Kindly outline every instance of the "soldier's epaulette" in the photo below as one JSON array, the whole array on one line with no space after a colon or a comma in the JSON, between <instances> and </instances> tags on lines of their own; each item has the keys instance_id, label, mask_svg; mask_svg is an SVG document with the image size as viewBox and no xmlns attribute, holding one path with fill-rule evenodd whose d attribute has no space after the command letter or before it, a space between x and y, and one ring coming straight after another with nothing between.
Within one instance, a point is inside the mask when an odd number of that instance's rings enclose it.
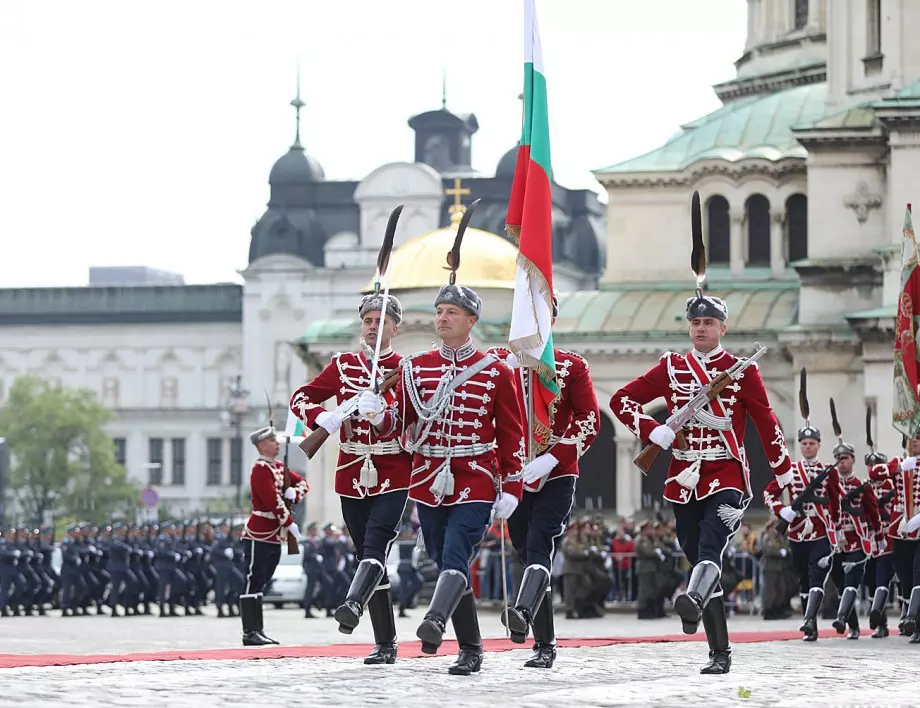
<instances>
[{"instance_id":1,"label":"soldier's epaulette","mask_svg":"<svg viewBox=\"0 0 920 708\"><path fill-rule=\"evenodd\" d=\"M586 369L590 367L589 366L587 360L581 355L575 352L569 351L571 350L558 349L559 353L564 354L574 359L578 360L583 364Z\"/></svg>"},{"instance_id":2,"label":"soldier's epaulette","mask_svg":"<svg viewBox=\"0 0 920 708\"><path fill-rule=\"evenodd\" d=\"M675 355L678 353L670 351L665 351L661 356L659 360L659 361L663 361L667 359L673 355Z\"/></svg>"}]
</instances>

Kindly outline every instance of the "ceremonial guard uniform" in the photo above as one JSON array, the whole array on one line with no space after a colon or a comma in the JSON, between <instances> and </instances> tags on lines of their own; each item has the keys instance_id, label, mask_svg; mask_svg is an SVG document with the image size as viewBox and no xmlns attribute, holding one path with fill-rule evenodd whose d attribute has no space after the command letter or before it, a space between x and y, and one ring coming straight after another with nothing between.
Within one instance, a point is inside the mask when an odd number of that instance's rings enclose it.
<instances>
[{"instance_id":1,"label":"ceremonial guard uniform","mask_svg":"<svg viewBox=\"0 0 920 708\"><path fill-rule=\"evenodd\" d=\"M790 545L794 568L800 584L799 589L804 621L800 629L804 634L804 641L816 641L818 637L817 618L824 596L824 586L829 572L827 559L836 540L829 508L828 474L824 474L826 466L818 459L822 433L808 420L808 406L805 388L806 376L803 368L800 387L800 406L805 425L796 433L803 458L792 465L793 479L785 489L781 489L775 479L770 481L763 492L764 503L782 523L788 524L787 535Z\"/></svg>"},{"instance_id":2,"label":"ceremonial guard uniform","mask_svg":"<svg viewBox=\"0 0 920 708\"><path fill-rule=\"evenodd\" d=\"M907 456L893 458L885 464L875 465L870 471L870 478L876 481L891 480L894 484L895 494L892 500L890 518L887 524L887 534L894 539L893 557L895 569L899 579L901 600L906 608L901 626L902 633L911 636L911 643L920 643L920 482L917 461L920 454L920 433L907 441Z\"/></svg>"},{"instance_id":3,"label":"ceremonial guard uniform","mask_svg":"<svg viewBox=\"0 0 920 708\"><path fill-rule=\"evenodd\" d=\"M526 667L551 668L556 656L552 601L550 582L553 560L573 506L579 460L597 436L600 413L587 362L576 353L554 349L560 396L554 407L553 429L548 448L523 468L524 493L520 504L507 522L511 542L524 567L524 571L517 599L502 621L509 627L512 642L524 643L531 627L534 633L534 655L524 663ZM518 365L516 358L507 348L493 348L489 353L500 357L513 367ZM523 408L525 412L529 382L528 369L519 369ZM557 316L558 304L553 296L553 319Z\"/></svg>"},{"instance_id":4,"label":"ceremonial guard uniform","mask_svg":"<svg viewBox=\"0 0 920 708\"><path fill-rule=\"evenodd\" d=\"M281 544L286 541L289 534L300 540L300 532L285 502L297 503L303 499L308 490L307 482L294 472L290 470L290 487L284 489L286 471L283 463L275 459L280 449L273 424L251 433L250 439L260 454L252 468L250 480L252 505L253 509L242 533L247 571L243 592L240 596L240 611L243 629L243 646L254 646L279 643L263 633L262 591L273 576L282 552Z\"/></svg>"},{"instance_id":5,"label":"ceremonial guard uniform","mask_svg":"<svg viewBox=\"0 0 920 708\"><path fill-rule=\"evenodd\" d=\"M891 534L889 523L894 510L896 489L894 481L890 477L878 480L872 478L872 468L886 465L888 458L882 452L870 451L864 458L874 494L878 500L878 508L881 525L885 535L886 544L875 559L875 568L873 597L869 616L870 628L874 630L872 638L884 638L889 636L886 608L889 596L889 588L895 574L894 556L895 538Z\"/></svg>"},{"instance_id":6,"label":"ceremonial guard uniform","mask_svg":"<svg viewBox=\"0 0 920 708\"><path fill-rule=\"evenodd\" d=\"M341 632L351 635L367 607L374 630L376 648L364 661L368 664L393 664L397 655L396 630L386 561L390 546L396 537L408 497L411 456L401 448L397 431L382 434L366 420L349 418L349 426L342 426L347 417L335 410L326 412L320 404L333 397L340 404L372 388L373 351L367 350L358 353L338 353L315 379L295 392L290 403L291 411L310 428L322 427L331 434L340 432L339 454L334 487L341 498L343 518L354 543L359 563L344 602L334 613ZM402 309L398 299L387 295L385 321L381 322L383 296L369 294L361 301L358 310L365 342L381 337L382 345L378 361L378 382L387 377L399 364L401 357L390 349L390 338L401 321ZM388 403L394 402L392 391L383 394Z\"/></svg>"},{"instance_id":7,"label":"ceremonial guard uniform","mask_svg":"<svg viewBox=\"0 0 920 708\"><path fill-rule=\"evenodd\" d=\"M403 361L394 403L381 416L383 401L369 393L363 393L359 410L387 435L396 430L405 435L404 445L414 455L409 495L416 503L427 552L441 572L426 616L417 631L424 653L435 654L448 622L451 617L461 653L449 673L466 676L481 669L482 643L469 576L469 564L489 525L493 506L496 518L508 518L517 506L523 489L520 474L525 456L523 418L513 371L496 357L477 351L468 334L481 313L482 302L473 289L455 284L453 271L450 284L442 287L435 301L435 329L444 343L437 349L416 354ZM459 266L459 243L465 224L460 223L457 241L447 261L454 269Z\"/></svg>"},{"instance_id":8,"label":"ceremonial guard uniform","mask_svg":"<svg viewBox=\"0 0 920 708\"><path fill-rule=\"evenodd\" d=\"M680 615L685 633L695 633L702 618L710 649L710 661L700 672L718 674L730 671L731 653L720 583L722 555L739 526L751 495L748 466L743 445L746 418L751 417L763 444L780 489L789 484L793 476L782 430L771 408L759 371L753 364L736 375L719 396L685 425L687 450L674 449L663 497L673 504L678 540L693 568L686 592L675 600L675 611ZM664 397L669 414L678 411L709 382L741 361L718 345L726 329L727 308L723 300L699 292L687 300L686 314L695 348L687 354L665 353L655 367L617 391L610 400L611 411L642 441L667 449L675 439L675 430L643 412L643 405Z\"/></svg>"},{"instance_id":9,"label":"ceremonial guard uniform","mask_svg":"<svg viewBox=\"0 0 920 708\"><path fill-rule=\"evenodd\" d=\"M869 482L864 483L854 474L855 447L841 438L832 399L831 404L832 418L839 442L832 452L837 463L828 477L831 515L837 535L830 575L840 594L837 617L832 624L838 634L845 634L849 625L848 639L858 639L860 632L858 617L855 607L855 601L864 576L866 561L886 545L885 535L881 528L876 497Z\"/></svg>"}]
</instances>

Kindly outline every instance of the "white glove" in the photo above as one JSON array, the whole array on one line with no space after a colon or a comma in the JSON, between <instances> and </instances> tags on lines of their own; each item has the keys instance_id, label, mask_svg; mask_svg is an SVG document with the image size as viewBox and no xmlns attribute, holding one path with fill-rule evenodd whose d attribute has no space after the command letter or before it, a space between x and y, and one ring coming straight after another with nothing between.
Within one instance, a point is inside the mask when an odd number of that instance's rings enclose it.
<instances>
[{"instance_id":1,"label":"white glove","mask_svg":"<svg viewBox=\"0 0 920 708\"><path fill-rule=\"evenodd\" d=\"M796 517L796 513L792 510L790 506L785 506L780 509L779 516L788 523L792 524Z\"/></svg>"},{"instance_id":2,"label":"white glove","mask_svg":"<svg viewBox=\"0 0 920 708\"><path fill-rule=\"evenodd\" d=\"M154 554L152 550L147 550L146 553L147 557L152 559L154 556Z\"/></svg>"},{"instance_id":3,"label":"white glove","mask_svg":"<svg viewBox=\"0 0 920 708\"><path fill-rule=\"evenodd\" d=\"M91 545L88 548L89 553L96 553L96 549L95 546Z\"/></svg>"},{"instance_id":4,"label":"white glove","mask_svg":"<svg viewBox=\"0 0 920 708\"><path fill-rule=\"evenodd\" d=\"M881 539L878 543L878 553L880 554L884 553L887 549L887 540L885 539Z\"/></svg>"},{"instance_id":5,"label":"white glove","mask_svg":"<svg viewBox=\"0 0 920 708\"><path fill-rule=\"evenodd\" d=\"M914 470L917 466L917 458L912 456L904 458L901 462L900 465L901 470L905 471L909 471Z\"/></svg>"},{"instance_id":6,"label":"white glove","mask_svg":"<svg viewBox=\"0 0 920 708\"><path fill-rule=\"evenodd\" d=\"M177 562L179 562L181 557L179 553L173 553L174 559Z\"/></svg>"},{"instance_id":7,"label":"white glove","mask_svg":"<svg viewBox=\"0 0 920 708\"><path fill-rule=\"evenodd\" d=\"M14 558L19 559L21 556L21 551L17 549L18 550L13 550L12 554Z\"/></svg>"},{"instance_id":8,"label":"white glove","mask_svg":"<svg viewBox=\"0 0 920 708\"><path fill-rule=\"evenodd\" d=\"M665 561L666 557L662 549L660 548L656 548L655 550L661 561Z\"/></svg>"},{"instance_id":9,"label":"white glove","mask_svg":"<svg viewBox=\"0 0 920 708\"><path fill-rule=\"evenodd\" d=\"M537 457L524 467L522 473L522 479L525 484L531 484L550 474L553 469L558 465L558 461L551 453L546 453Z\"/></svg>"},{"instance_id":10,"label":"white glove","mask_svg":"<svg viewBox=\"0 0 920 708\"><path fill-rule=\"evenodd\" d=\"M225 548L224 551L224 556L228 559L232 559L234 555L234 553L233 549L229 548Z\"/></svg>"},{"instance_id":11,"label":"white glove","mask_svg":"<svg viewBox=\"0 0 920 708\"><path fill-rule=\"evenodd\" d=\"M908 532L911 533L917 530L920 526L920 513L919 513L908 520L906 527Z\"/></svg>"},{"instance_id":12,"label":"white glove","mask_svg":"<svg viewBox=\"0 0 920 708\"><path fill-rule=\"evenodd\" d=\"M298 541L302 539L302 535L300 531L296 522L292 522L288 528L288 533L294 536Z\"/></svg>"},{"instance_id":13,"label":"white glove","mask_svg":"<svg viewBox=\"0 0 920 708\"><path fill-rule=\"evenodd\" d=\"M501 496L496 500L493 506L495 519L507 519L513 514L520 501L513 495L506 492L502 492Z\"/></svg>"},{"instance_id":14,"label":"white glove","mask_svg":"<svg viewBox=\"0 0 920 708\"><path fill-rule=\"evenodd\" d=\"M343 422L343 417L338 413L334 411L323 411L316 417L315 421L316 425L323 428L331 435L337 433Z\"/></svg>"},{"instance_id":15,"label":"white glove","mask_svg":"<svg viewBox=\"0 0 920 708\"><path fill-rule=\"evenodd\" d=\"M285 490L283 495L285 499L289 501L294 502L296 498L296 493L294 489L289 487Z\"/></svg>"},{"instance_id":16,"label":"white glove","mask_svg":"<svg viewBox=\"0 0 920 708\"><path fill-rule=\"evenodd\" d=\"M783 548L781 548L780 551L780 556L784 558L788 555L788 553L787 549Z\"/></svg>"},{"instance_id":17,"label":"white glove","mask_svg":"<svg viewBox=\"0 0 920 708\"><path fill-rule=\"evenodd\" d=\"M385 409L385 403L381 397L369 391L364 391L359 395L358 406L358 412L361 417L370 420L377 417Z\"/></svg>"},{"instance_id":18,"label":"white glove","mask_svg":"<svg viewBox=\"0 0 920 708\"><path fill-rule=\"evenodd\" d=\"M512 368L519 368L519 361L514 353L509 353L505 361L508 366Z\"/></svg>"},{"instance_id":19,"label":"white glove","mask_svg":"<svg viewBox=\"0 0 920 708\"><path fill-rule=\"evenodd\" d=\"M654 429L649 436L649 441L654 444L665 450L670 448L676 436L675 432L672 429L665 425L660 425Z\"/></svg>"}]
</instances>

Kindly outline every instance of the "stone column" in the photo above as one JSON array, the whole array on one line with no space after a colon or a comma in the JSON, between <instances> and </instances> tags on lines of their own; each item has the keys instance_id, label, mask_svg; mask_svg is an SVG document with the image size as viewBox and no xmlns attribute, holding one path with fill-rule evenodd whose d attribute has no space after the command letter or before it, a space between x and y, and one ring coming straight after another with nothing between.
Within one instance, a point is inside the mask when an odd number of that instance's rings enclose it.
<instances>
[{"instance_id":1,"label":"stone column","mask_svg":"<svg viewBox=\"0 0 920 708\"><path fill-rule=\"evenodd\" d=\"M810 0L808 16L806 27L806 31L810 34L820 33L825 23L825 19L826 7L825 0Z\"/></svg>"},{"instance_id":2,"label":"stone column","mask_svg":"<svg viewBox=\"0 0 920 708\"><path fill-rule=\"evenodd\" d=\"M786 216L785 212L781 211L773 211L771 214L772 223L770 240L770 258L771 272L774 277L779 278L784 275L786 268L785 222Z\"/></svg>"},{"instance_id":3,"label":"stone column","mask_svg":"<svg viewBox=\"0 0 920 708\"><path fill-rule=\"evenodd\" d=\"M730 266L732 275L740 275L744 270L744 235L745 217L743 208L737 210L732 206L731 211L730 256Z\"/></svg>"},{"instance_id":4,"label":"stone column","mask_svg":"<svg viewBox=\"0 0 920 708\"><path fill-rule=\"evenodd\" d=\"M628 517L641 507L641 473L633 464L633 460L638 451L637 438L615 417L611 416L615 428L616 460L616 470L617 514Z\"/></svg>"}]
</instances>

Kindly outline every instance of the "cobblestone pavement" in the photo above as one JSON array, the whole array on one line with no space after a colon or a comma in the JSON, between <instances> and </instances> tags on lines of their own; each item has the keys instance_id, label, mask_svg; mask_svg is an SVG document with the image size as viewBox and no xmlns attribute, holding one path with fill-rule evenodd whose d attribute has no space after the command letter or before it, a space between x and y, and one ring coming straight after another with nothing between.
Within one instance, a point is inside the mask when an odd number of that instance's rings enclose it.
<instances>
[{"instance_id":1,"label":"cobblestone pavement","mask_svg":"<svg viewBox=\"0 0 920 708\"><path fill-rule=\"evenodd\" d=\"M366 667L357 659L316 659L237 661L151 662L0 670L0 705L21 708L139 706L187 708L272 704L337 708L386 705L413 708L452 698L465 707L597 707L650 705L712 708L737 705L786 707L859 705L916 706L914 667L918 656L901 640L848 642L836 639L809 645L794 641L736 645L732 672L726 676L700 676L697 670L706 653L702 643L616 646L565 650L552 671L525 670L521 665L529 651L511 651L487 655L482 673L467 678L446 675L451 658L405 659L390 667Z\"/></svg>"},{"instance_id":2,"label":"cobblestone pavement","mask_svg":"<svg viewBox=\"0 0 920 708\"><path fill-rule=\"evenodd\" d=\"M95 616L62 618L56 612L46 617L0 618L0 653L33 654L105 654L240 647L240 619L217 619L213 616L165 618L150 616L116 618ZM286 646L355 643L373 643L373 635L369 621L363 621L351 636L338 633L336 621L326 618L304 619L302 611L291 609L277 610L266 606L264 614L266 632ZM556 614L556 630L559 637L600 637L657 636L681 633L677 617L640 622L634 615L609 612L603 619L570 620ZM801 621L798 617L783 621L763 621L760 617L736 616L730 620L730 631L768 631L797 628ZM482 635L487 638L505 637L497 612L479 610ZM398 636L404 640L414 640L417 627L425 609L414 609L409 618L397 619ZM454 637L449 626L447 636Z\"/></svg>"}]
</instances>

